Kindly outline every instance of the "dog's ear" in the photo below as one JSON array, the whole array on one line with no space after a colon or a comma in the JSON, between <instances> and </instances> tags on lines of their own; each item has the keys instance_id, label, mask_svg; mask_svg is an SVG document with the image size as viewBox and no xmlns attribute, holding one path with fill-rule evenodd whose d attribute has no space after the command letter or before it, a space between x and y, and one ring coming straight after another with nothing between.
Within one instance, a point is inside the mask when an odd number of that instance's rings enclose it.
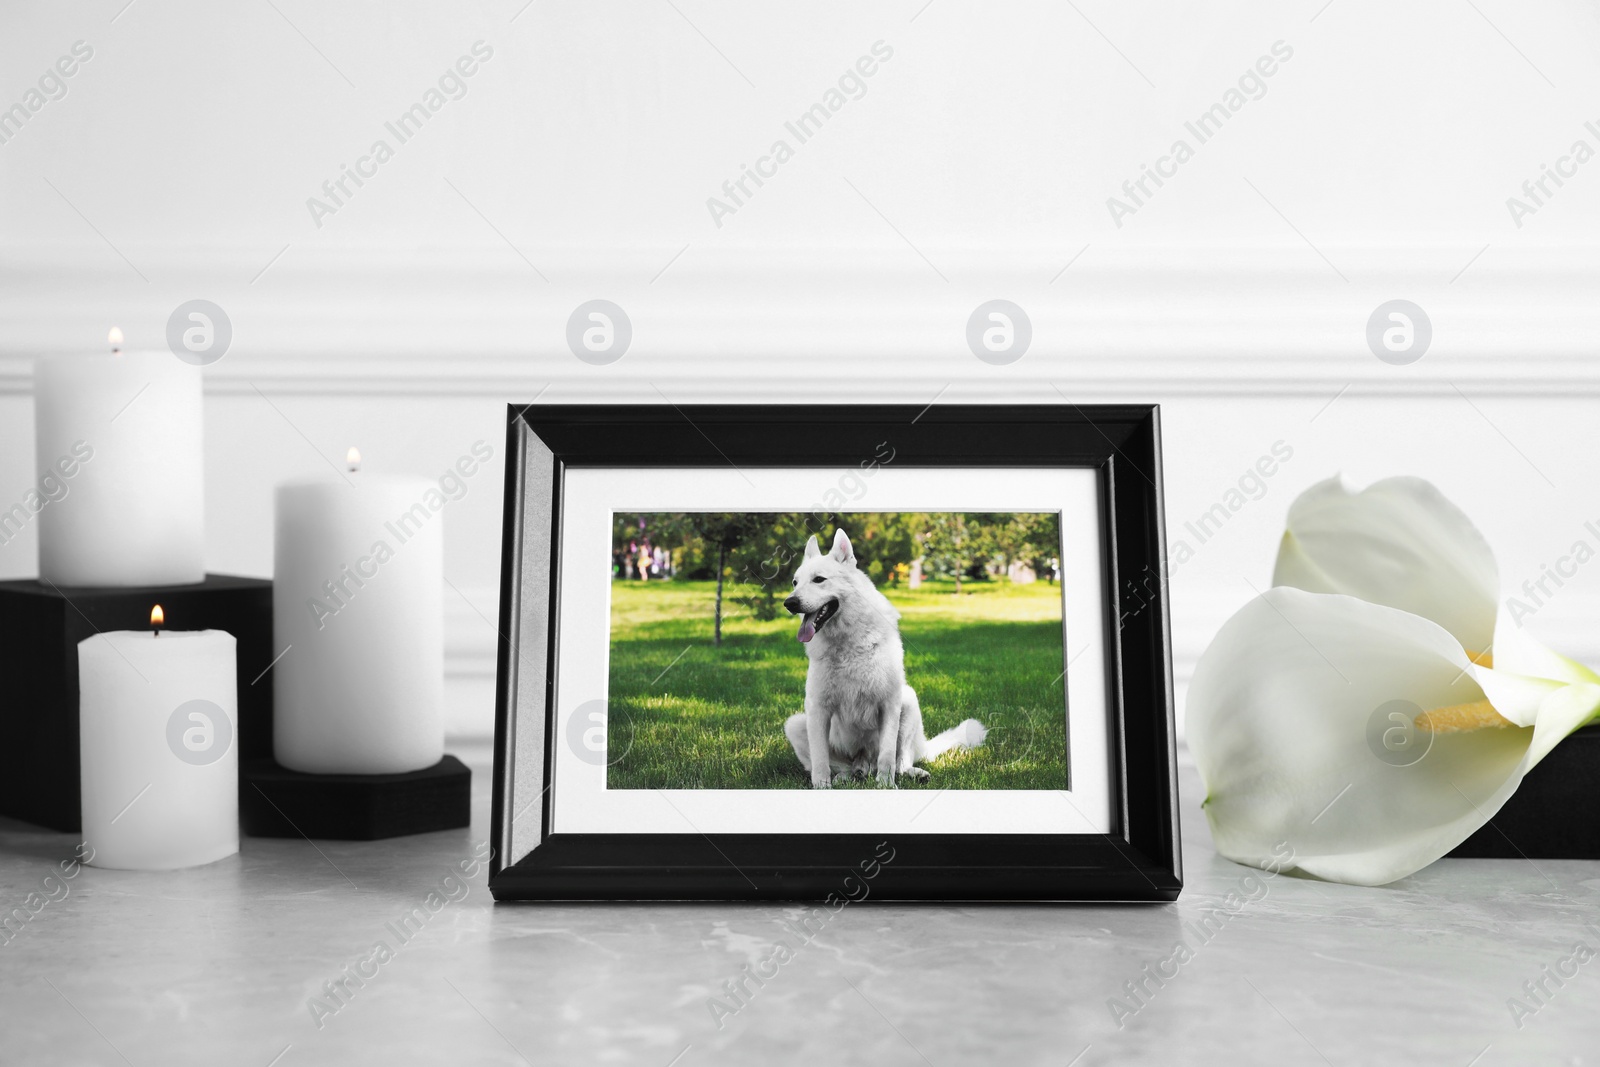
<instances>
[{"instance_id":1,"label":"dog's ear","mask_svg":"<svg viewBox=\"0 0 1600 1067\"><path fill-rule=\"evenodd\" d=\"M809 538L804 551L804 558L808 560L820 556L821 553L816 536L813 534Z\"/></svg>"},{"instance_id":2,"label":"dog's ear","mask_svg":"<svg viewBox=\"0 0 1600 1067\"><path fill-rule=\"evenodd\" d=\"M833 558L841 562L854 562L853 548L845 531L841 528L836 530L831 554Z\"/></svg>"}]
</instances>

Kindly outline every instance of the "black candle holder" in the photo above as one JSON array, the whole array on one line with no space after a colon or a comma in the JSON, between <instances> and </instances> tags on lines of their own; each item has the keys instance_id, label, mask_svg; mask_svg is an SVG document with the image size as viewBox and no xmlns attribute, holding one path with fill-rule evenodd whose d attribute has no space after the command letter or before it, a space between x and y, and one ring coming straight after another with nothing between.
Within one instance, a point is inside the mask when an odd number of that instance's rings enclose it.
<instances>
[{"instance_id":1,"label":"black candle holder","mask_svg":"<svg viewBox=\"0 0 1600 1067\"><path fill-rule=\"evenodd\" d=\"M273 649L272 582L262 579L214 574L195 585L130 587L61 587L37 579L0 581L0 683L7 688L0 715L0 814L65 832L81 833L78 643L101 631L151 629L150 610L158 602L164 609L163 630L224 630L235 637L237 650L240 829L248 835L367 840L469 826L471 771L450 755L431 768L402 775L315 775L286 770L273 762L273 665L280 650Z\"/></svg>"},{"instance_id":2,"label":"black candle holder","mask_svg":"<svg viewBox=\"0 0 1600 1067\"><path fill-rule=\"evenodd\" d=\"M310 774L285 769L270 759L253 760L241 766L240 819L243 833L258 837L301 837L343 840L372 840L469 826L471 771L454 756L447 755L432 767L403 774Z\"/></svg>"},{"instance_id":3,"label":"black candle holder","mask_svg":"<svg viewBox=\"0 0 1600 1067\"><path fill-rule=\"evenodd\" d=\"M65 832L81 831L78 659L78 643L102 631L150 629L151 606L161 603L165 616L163 630L223 630L235 636L237 647L238 699L237 740L241 761L272 755L272 741L272 582L263 579L213 574L200 583L180 586L62 587L36 579L0 581L0 680L8 690L0 711L0 813Z\"/></svg>"}]
</instances>

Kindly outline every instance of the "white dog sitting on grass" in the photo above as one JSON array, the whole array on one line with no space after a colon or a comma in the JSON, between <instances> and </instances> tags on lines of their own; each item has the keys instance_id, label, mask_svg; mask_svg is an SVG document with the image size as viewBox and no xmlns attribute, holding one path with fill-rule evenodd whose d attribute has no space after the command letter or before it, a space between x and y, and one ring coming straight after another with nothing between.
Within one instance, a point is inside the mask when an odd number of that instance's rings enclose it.
<instances>
[{"instance_id":1,"label":"white dog sitting on grass","mask_svg":"<svg viewBox=\"0 0 1600 1067\"><path fill-rule=\"evenodd\" d=\"M783 602L789 612L803 617L798 634L809 658L804 712L791 716L784 730L815 789L830 788L834 777L875 773L880 786L893 788L899 773L926 780L930 773L914 764L931 761L951 749L972 749L982 744L988 730L971 718L929 740L925 735L917 694L906 682L897 612L858 567L848 536L838 529L830 553L822 554L815 535L808 540L803 561L794 576L794 593Z\"/></svg>"}]
</instances>

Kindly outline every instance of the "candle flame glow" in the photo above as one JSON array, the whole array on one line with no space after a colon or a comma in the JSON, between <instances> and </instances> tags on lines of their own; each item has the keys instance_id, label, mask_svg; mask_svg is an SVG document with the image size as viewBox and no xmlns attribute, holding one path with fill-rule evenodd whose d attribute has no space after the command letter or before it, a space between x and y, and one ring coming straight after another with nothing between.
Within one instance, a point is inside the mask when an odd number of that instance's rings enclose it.
<instances>
[{"instance_id":1,"label":"candle flame glow","mask_svg":"<svg viewBox=\"0 0 1600 1067\"><path fill-rule=\"evenodd\" d=\"M346 459L349 470L353 472L360 470L361 458L361 453L356 447L352 446L347 451Z\"/></svg>"},{"instance_id":2,"label":"candle flame glow","mask_svg":"<svg viewBox=\"0 0 1600 1067\"><path fill-rule=\"evenodd\" d=\"M161 626L164 622L164 612L161 605L157 604L152 608L150 615L150 622L152 626Z\"/></svg>"},{"instance_id":3,"label":"candle flame glow","mask_svg":"<svg viewBox=\"0 0 1600 1067\"><path fill-rule=\"evenodd\" d=\"M120 347L124 342L124 336L119 327L112 326L108 334L108 342L112 347L113 354L120 353Z\"/></svg>"}]
</instances>

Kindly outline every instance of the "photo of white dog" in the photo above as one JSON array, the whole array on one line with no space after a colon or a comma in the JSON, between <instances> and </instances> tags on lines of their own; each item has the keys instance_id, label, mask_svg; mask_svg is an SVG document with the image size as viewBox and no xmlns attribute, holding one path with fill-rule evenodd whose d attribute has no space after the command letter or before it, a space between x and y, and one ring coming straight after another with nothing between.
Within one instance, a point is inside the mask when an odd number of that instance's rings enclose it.
<instances>
[{"instance_id":1,"label":"photo of white dog","mask_svg":"<svg viewBox=\"0 0 1600 1067\"><path fill-rule=\"evenodd\" d=\"M906 681L898 612L860 569L846 531L837 529L831 551L823 554L814 535L809 540L784 608L802 619L798 634L808 657L804 711L788 718L784 731L815 789L831 788L836 774L841 780L875 774L880 787L894 788L898 774L926 780L930 772L915 764L932 761L948 751L973 749L983 744L988 730L973 718L927 739L916 692Z\"/></svg>"}]
</instances>

